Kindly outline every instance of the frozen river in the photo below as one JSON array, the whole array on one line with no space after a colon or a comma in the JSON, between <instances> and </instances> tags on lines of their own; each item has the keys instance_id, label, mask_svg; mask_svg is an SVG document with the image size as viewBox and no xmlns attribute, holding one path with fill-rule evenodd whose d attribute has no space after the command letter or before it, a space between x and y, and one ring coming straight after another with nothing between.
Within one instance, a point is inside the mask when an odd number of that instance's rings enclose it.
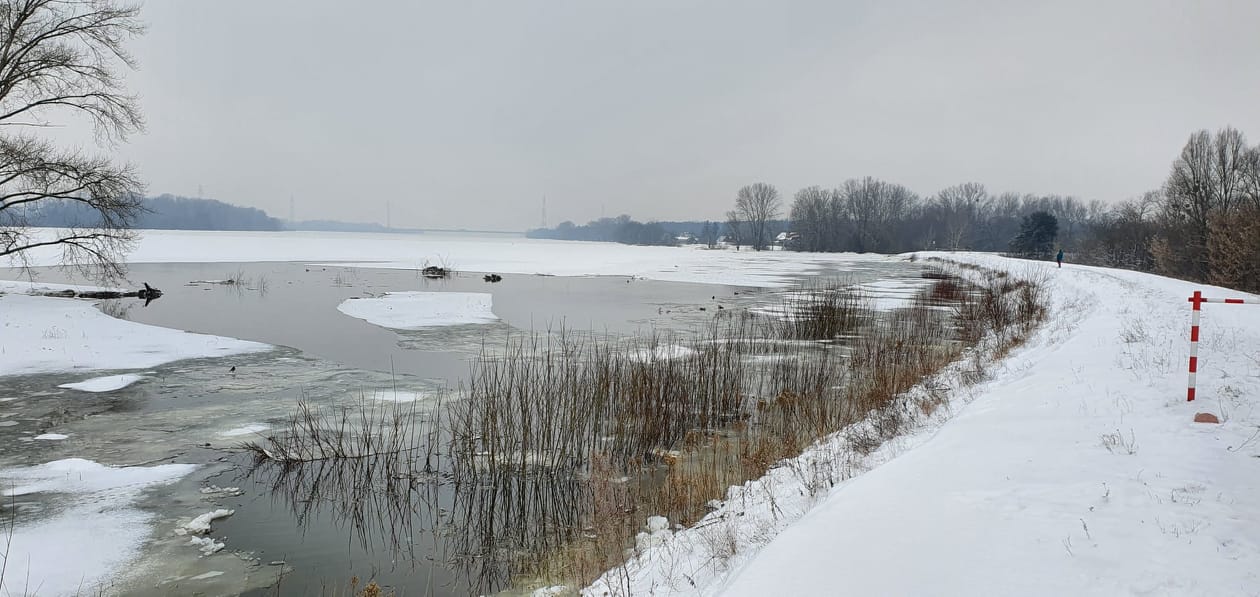
<instances>
[{"instance_id":1,"label":"frozen river","mask_svg":"<svg viewBox=\"0 0 1260 597\"><path fill-rule=\"evenodd\" d=\"M361 396L383 400L427 400L442 389L457 388L467 375L469 357L518 333L561 329L590 331L611 339L639 334L688 334L720 310L759 309L782 302L785 287L810 276L840 276L894 302L919 283L919 265L884 257L760 254L529 240L507 237L197 233L152 232L138 248L128 276L136 287L144 281L166 293L150 305L133 298L99 302L103 312L137 323L264 343L275 348L259 352L170 361L147 367L84 367L68 352L61 370L0 375L0 464L17 530L6 589L16 573L39 581L62 570L56 545L85 541L77 580L44 582L46 595L103 585L128 594L202 593L231 595L265 590L284 574L279 593L297 595L344 587L351 577L376 578L408 594L465 594L496 586L474 577L488 572L465 563L479 554L454 553L449 538L470 522L446 514L452 503L440 487L413 494L405 509L368 513L390 523L368 530L327 508L302 506L310 498L275 491L268 475L245 476L245 458L231 449L278 424L302 398L316 403L344 403ZM405 330L385 328L337 310L346 301L405 292L485 294L496 321ZM64 486L64 479L94 475L83 462L53 473L31 468L70 459L115 466L140 464L152 479ZM235 514L214 521L209 541L225 544L222 550L207 556L180 531L196 516L222 508ZM41 340L72 345L79 331L72 322L46 327ZM443 281L418 276L417 267L440 259L461 271ZM57 269L33 269L37 283L76 282ZM95 382L97 392L58 386L124 373L131 376ZM384 528L404 528L402 557L397 538L380 541ZM108 555L110 532L128 543ZM41 349L8 345L0 327L0 344L4 351ZM0 279L19 280L23 272L0 270ZM484 272L502 274L499 284L482 281Z\"/></svg>"}]
</instances>

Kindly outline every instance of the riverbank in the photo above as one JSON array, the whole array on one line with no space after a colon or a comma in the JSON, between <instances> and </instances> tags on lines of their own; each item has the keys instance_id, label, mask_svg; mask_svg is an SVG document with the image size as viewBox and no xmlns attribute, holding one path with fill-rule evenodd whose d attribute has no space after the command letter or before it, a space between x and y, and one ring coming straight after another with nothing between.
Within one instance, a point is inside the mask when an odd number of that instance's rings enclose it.
<instances>
[{"instance_id":1,"label":"riverbank","mask_svg":"<svg viewBox=\"0 0 1260 597\"><path fill-rule=\"evenodd\" d=\"M982 593L1041 595L1143 593L1247 596L1260 584L1260 398L1260 306L1211 305L1204 313L1197 401L1186 403L1189 314L1187 298L1196 289L1212 296L1246 296L1237 292L1127 271L1038 263L984 255L919 253L1042 278L1052 299L1047 324L975 385L945 378L950 401L909 434L852 463L859 474L816 497L795 492L788 465L731 492L722 509L689 530L654 534L653 544L623 569L614 570L586 593L713 595L816 594L958 595ZM1194 423L1195 414L1206 411L1219 417L1221 424Z\"/></svg>"}]
</instances>

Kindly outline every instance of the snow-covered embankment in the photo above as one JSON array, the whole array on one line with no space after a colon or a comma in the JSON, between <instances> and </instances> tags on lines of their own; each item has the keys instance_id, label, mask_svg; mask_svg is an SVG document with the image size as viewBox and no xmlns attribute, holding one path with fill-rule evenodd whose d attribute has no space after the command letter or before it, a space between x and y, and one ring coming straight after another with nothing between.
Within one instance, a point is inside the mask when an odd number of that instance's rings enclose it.
<instances>
[{"instance_id":1,"label":"snow-covered embankment","mask_svg":"<svg viewBox=\"0 0 1260 597\"><path fill-rule=\"evenodd\" d=\"M648 547L623 570L612 571L587 593L630 589L631 594L815 595L832 594L932 595L993 594L1254 594L1260 584L1260 328L1260 306L1210 305L1204 314L1198 401L1185 403L1189 295L1198 288L1213 296L1240 296L1237 292L1132 272L1016 261L989 256L944 254L940 256L1042 278L1052 300L1048 323L975 386L951 380L951 403L921 423L915 433L890 442L866 458L856 458L835 444L818 446L807 457L840 459L860 474L814 496L790 465L773 470L761 479L731 490L723 507L690 530L653 533ZM1193 423L1194 414L1205 410L1219 416L1222 424Z\"/></svg>"}]
</instances>

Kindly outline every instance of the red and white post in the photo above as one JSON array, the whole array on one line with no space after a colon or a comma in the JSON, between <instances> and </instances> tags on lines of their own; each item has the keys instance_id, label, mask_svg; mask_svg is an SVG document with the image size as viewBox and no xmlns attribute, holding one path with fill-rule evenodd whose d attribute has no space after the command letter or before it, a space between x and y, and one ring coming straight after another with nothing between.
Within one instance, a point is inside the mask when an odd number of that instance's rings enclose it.
<instances>
[{"instance_id":1,"label":"red and white post","mask_svg":"<svg viewBox=\"0 0 1260 597\"><path fill-rule=\"evenodd\" d=\"M1260 300L1252 299L1224 298L1211 298L1203 297L1201 291L1195 291L1193 296L1187 300L1192 303L1191 336L1191 341L1189 361L1189 371L1187 401L1194 401L1198 363L1198 346L1200 331L1200 313L1202 304L1207 303L1242 304L1260 304Z\"/></svg>"},{"instance_id":2,"label":"red and white post","mask_svg":"<svg viewBox=\"0 0 1260 597\"><path fill-rule=\"evenodd\" d=\"M1200 330L1200 317L1201 305L1205 300L1202 296L1201 291L1195 291L1193 296L1189 300L1193 305L1192 309L1189 366L1187 398L1188 402L1194 401L1195 397L1197 370L1197 361L1198 345Z\"/></svg>"}]
</instances>

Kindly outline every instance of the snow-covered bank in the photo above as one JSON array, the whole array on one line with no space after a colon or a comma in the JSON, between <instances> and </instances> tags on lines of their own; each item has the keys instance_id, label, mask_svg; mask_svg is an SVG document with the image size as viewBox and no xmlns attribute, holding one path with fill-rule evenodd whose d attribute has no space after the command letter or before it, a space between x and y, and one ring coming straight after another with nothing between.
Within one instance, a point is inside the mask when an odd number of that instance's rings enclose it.
<instances>
[{"instance_id":1,"label":"snow-covered bank","mask_svg":"<svg viewBox=\"0 0 1260 597\"><path fill-rule=\"evenodd\" d=\"M5 294L0 296L0 375L27 374L47 372L147 368L182 359L222 356L270 350L269 345L216 336L191 333L115 319L94 308L91 303L79 300Z\"/></svg>"},{"instance_id":2,"label":"snow-covered bank","mask_svg":"<svg viewBox=\"0 0 1260 597\"><path fill-rule=\"evenodd\" d=\"M831 265L882 259L873 255L707 250L696 247L644 247L613 243L542 240L503 235L274 232L180 231L146 230L126 260L130 263L235 263L272 261L329 262L357 267L415 269L425 265L443 265L459 271L566 276L610 275L639 277L656 280L771 287L789 285L796 276L816 272ZM29 257L34 265L57 265L61 252L49 249L32 251Z\"/></svg>"},{"instance_id":3,"label":"snow-covered bank","mask_svg":"<svg viewBox=\"0 0 1260 597\"><path fill-rule=\"evenodd\" d=\"M431 327L488 323L498 321L492 310L492 295L484 293L448 292L389 292L377 298L348 299L339 304L338 310L347 315L361 319L378 326L403 330L416 330Z\"/></svg>"},{"instance_id":4,"label":"snow-covered bank","mask_svg":"<svg viewBox=\"0 0 1260 597\"><path fill-rule=\"evenodd\" d=\"M1185 403L1189 311L1186 298L1197 288L1212 296L1241 296L1236 292L1132 272L1027 262L982 255L940 255L1044 279L1052 299L1049 322L977 385L968 386L949 376L951 400L910 435L890 442L865 459L845 452L840 442L818 446L808 457L809 466L777 468L759 480L731 490L726 504L695 527L677 532L655 532L625 570L612 571L587 593L640 594L808 595L1133 594L1247 595L1260 585L1260 306L1210 305L1204 315L1198 402ZM809 482L811 465L848 466L860 474L829 489ZM1192 423L1200 410L1221 416L1221 425Z\"/></svg>"},{"instance_id":5,"label":"snow-covered bank","mask_svg":"<svg viewBox=\"0 0 1260 597\"><path fill-rule=\"evenodd\" d=\"M0 293L37 295L47 293L53 293L67 291L81 292L98 291L112 291L125 292L125 289L115 288L106 288L95 286L47 283L29 280L0 280Z\"/></svg>"},{"instance_id":6,"label":"snow-covered bank","mask_svg":"<svg viewBox=\"0 0 1260 597\"><path fill-rule=\"evenodd\" d=\"M19 523L11 532L0 595L35 594L51 596L93 594L120 569L134 561L150 533L149 524L154 516L133 506L146 489L171 483L190 473L196 467L186 464L168 464L149 467L109 467L84 459L66 459L32 467L0 471L6 501L20 497L25 501L38 495L58 505L52 514L30 523Z\"/></svg>"}]
</instances>

